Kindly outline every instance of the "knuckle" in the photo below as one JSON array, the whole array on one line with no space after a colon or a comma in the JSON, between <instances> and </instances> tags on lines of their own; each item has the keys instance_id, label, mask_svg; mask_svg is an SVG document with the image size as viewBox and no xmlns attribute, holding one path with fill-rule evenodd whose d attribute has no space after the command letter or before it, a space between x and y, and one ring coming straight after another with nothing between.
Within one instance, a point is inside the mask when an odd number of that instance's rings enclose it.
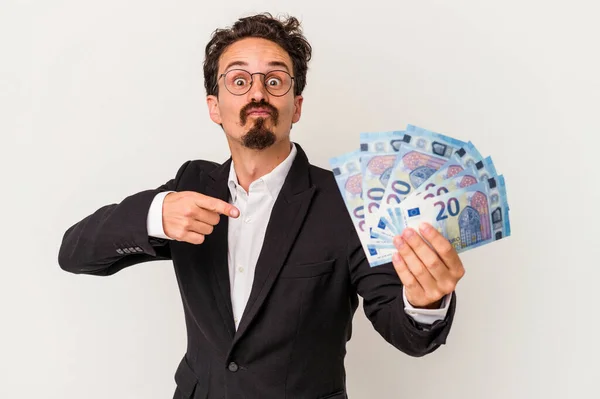
<instances>
[{"instance_id":1,"label":"knuckle","mask_svg":"<svg viewBox=\"0 0 600 399\"><path fill-rule=\"evenodd\" d=\"M445 256L450 255L453 250L453 248L449 241L445 240L441 240L438 246L438 252L443 256Z\"/></svg>"},{"instance_id":2,"label":"knuckle","mask_svg":"<svg viewBox=\"0 0 600 399\"><path fill-rule=\"evenodd\" d=\"M461 266L455 269L452 274L455 279L460 280L465 274L465 270L463 266L461 264Z\"/></svg>"},{"instance_id":3,"label":"knuckle","mask_svg":"<svg viewBox=\"0 0 600 399\"><path fill-rule=\"evenodd\" d=\"M436 271L441 268L441 264L439 260L433 260L429 262L428 261L427 268L432 271Z\"/></svg>"},{"instance_id":4,"label":"knuckle","mask_svg":"<svg viewBox=\"0 0 600 399\"><path fill-rule=\"evenodd\" d=\"M415 249L419 249L420 250L424 248L429 250L430 249L426 243L425 245L425 243L421 237L417 235L417 236L414 237L412 242L411 243L411 247L412 245Z\"/></svg>"},{"instance_id":5,"label":"knuckle","mask_svg":"<svg viewBox=\"0 0 600 399\"><path fill-rule=\"evenodd\" d=\"M192 224L192 219L190 218L185 218L182 222L182 230L185 231L189 230Z\"/></svg>"},{"instance_id":6,"label":"knuckle","mask_svg":"<svg viewBox=\"0 0 600 399\"><path fill-rule=\"evenodd\" d=\"M410 276L409 276L404 279L407 280L403 282L405 287L410 290L415 290L417 285L417 283L414 277Z\"/></svg>"},{"instance_id":7,"label":"knuckle","mask_svg":"<svg viewBox=\"0 0 600 399\"><path fill-rule=\"evenodd\" d=\"M406 268L405 262L403 262L401 257L396 258L398 259L393 259L393 263L395 267L403 271L407 269Z\"/></svg>"},{"instance_id":8,"label":"knuckle","mask_svg":"<svg viewBox=\"0 0 600 399\"><path fill-rule=\"evenodd\" d=\"M173 238L180 241L183 239L183 230L181 229L175 229L173 233Z\"/></svg>"},{"instance_id":9,"label":"knuckle","mask_svg":"<svg viewBox=\"0 0 600 399\"><path fill-rule=\"evenodd\" d=\"M208 202L208 209L212 211L213 212L218 212L219 210L219 202L218 202L214 200L210 200L212 201Z\"/></svg>"},{"instance_id":10,"label":"knuckle","mask_svg":"<svg viewBox=\"0 0 600 399\"><path fill-rule=\"evenodd\" d=\"M407 238L406 237L406 242L414 249L420 248L422 243L422 240L415 234L413 234L413 235Z\"/></svg>"},{"instance_id":11,"label":"knuckle","mask_svg":"<svg viewBox=\"0 0 600 399\"><path fill-rule=\"evenodd\" d=\"M179 235L182 239L186 237L187 233L187 229L183 226L182 225L179 229Z\"/></svg>"},{"instance_id":12,"label":"knuckle","mask_svg":"<svg viewBox=\"0 0 600 399\"><path fill-rule=\"evenodd\" d=\"M431 302L437 301L438 300L443 296L439 289L435 288L430 291L427 292L427 299Z\"/></svg>"},{"instance_id":13,"label":"knuckle","mask_svg":"<svg viewBox=\"0 0 600 399\"><path fill-rule=\"evenodd\" d=\"M194 196L196 200L201 201L206 201L207 198L209 198L205 195L204 194L191 191L190 194Z\"/></svg>"},{"instance_id":14,"label":"knuckle","mask_svg":"<svg viewBox=\"0 0 600 399\"><path fill-rule=\"evenodd\" d=\"M456 286L456 284L450 281L446 281L442 286L442 288L441 290L443 295L446 295L451 293L455 290Z\"/></svg>"},{"instance_id":15,"label":"knuckle","mask_svg":"<svg viewBox=\"0 0 600 399\"><path fill-rule=\"evenodd\" d=\"M412 273L416 276L414 277L420 278L424 276L425 274L425 269L422 265L418 264L411 267L411 269Z\"/></svg>"},{"instance_id":16,"label":"knuckle","mask_svg":"<svg viewBox=\"0 0 600 399\"><path fill-rule=\"evenodd\" d=\"M410 249L407 244L403 244L405 245L401 245L398 249L398 252L403 255L406 255L410 253Z\"/></svg>"}]
</instances>

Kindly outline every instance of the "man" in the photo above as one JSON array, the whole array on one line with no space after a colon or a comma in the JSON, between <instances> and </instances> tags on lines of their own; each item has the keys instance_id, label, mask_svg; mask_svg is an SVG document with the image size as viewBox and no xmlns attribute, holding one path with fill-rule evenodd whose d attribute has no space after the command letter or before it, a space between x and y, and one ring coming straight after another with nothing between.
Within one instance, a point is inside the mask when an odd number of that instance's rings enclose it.
<instances>
[{"instance_id":1,"label":"man","mask_svg":"<svg viewBox=\"0 0 600 399\"><path fill-rule=\"evenodd\" d=\"M172 259L184 306L188 340L187 350L174 374L177 387L173 398L346 398L344 359L359 295L363 297L365 313L383 339L410 356L424 356L444 344L451 325L455 307L454 289L465 270L449 242L431 228L420 231L436 250L432 250L412 229L394 240L398 250L392 263L370 268L331 172L311 165L301 146L290 141L290 129L300 119L311 49L294 17L281 21L265 13L238 20L230 29L216 30L206 49L204 72L210 118L224 130L232 155L223 165L201 160L184 162L173 179L160 187L131 195L118 204L106 205L66 230L59 253L59 264L65 271L106 276L140 262Z\"/></svg>"}]
</instances>

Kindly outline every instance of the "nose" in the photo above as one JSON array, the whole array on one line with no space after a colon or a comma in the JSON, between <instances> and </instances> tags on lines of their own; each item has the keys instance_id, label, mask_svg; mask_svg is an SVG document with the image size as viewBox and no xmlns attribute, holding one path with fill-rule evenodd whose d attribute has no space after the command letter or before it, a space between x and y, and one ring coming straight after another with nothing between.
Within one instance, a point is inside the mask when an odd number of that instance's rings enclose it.
<instances>
[{"instance_id":1,"label":"nose","mask_svg":"<svg viewBox=\"0 0 600 399\"><path fill-rule=\"evenodd\" d=\"M264 84L264 75L258 73L253 75L252 85L248 94L250 97L250 101L254 101L258 102L268 97L268 93Z\"/></svg>"}]
</instances>

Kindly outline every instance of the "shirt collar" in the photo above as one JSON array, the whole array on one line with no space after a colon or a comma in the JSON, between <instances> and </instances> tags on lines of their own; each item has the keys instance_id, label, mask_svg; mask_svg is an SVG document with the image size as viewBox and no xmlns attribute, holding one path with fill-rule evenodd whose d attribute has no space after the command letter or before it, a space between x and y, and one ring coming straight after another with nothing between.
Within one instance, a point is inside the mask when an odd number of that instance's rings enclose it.
<instances>
[{"instance_id":1,"label":"shirt collar","mask_svg":"<svg viewBox=\"0 0 600 399\"><path fill-rule=\"evenodd\" d=\"M292 165L297 153L296 145L292 142L292 147L290 153L283 162L282 162L269 173L260 178L255 182L263 181L267 189L273 199L277 198L282 188L288 173ZM237 199L237 187L239 185L233 162L231 162L228 181L228 185L232 200L235 202Z\"/></svg>"}]
</instances>

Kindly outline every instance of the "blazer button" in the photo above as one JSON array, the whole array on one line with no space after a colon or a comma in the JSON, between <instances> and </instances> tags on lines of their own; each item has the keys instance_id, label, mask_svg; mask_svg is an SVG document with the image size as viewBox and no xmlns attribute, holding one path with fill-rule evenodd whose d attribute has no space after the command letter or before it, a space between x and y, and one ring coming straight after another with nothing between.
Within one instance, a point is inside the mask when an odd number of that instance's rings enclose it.
<instances>
[{"instance_id":1,"label":"blazer button","mask_svg":"<svg viewBox=\"0 0 600 399\"><path fill-rule=\"evenodd\" d=\"M237 364L235 362L231 362L228 366L229 371L233 372L237 372L239 368Z\"/></svg>"}]
</instances>

